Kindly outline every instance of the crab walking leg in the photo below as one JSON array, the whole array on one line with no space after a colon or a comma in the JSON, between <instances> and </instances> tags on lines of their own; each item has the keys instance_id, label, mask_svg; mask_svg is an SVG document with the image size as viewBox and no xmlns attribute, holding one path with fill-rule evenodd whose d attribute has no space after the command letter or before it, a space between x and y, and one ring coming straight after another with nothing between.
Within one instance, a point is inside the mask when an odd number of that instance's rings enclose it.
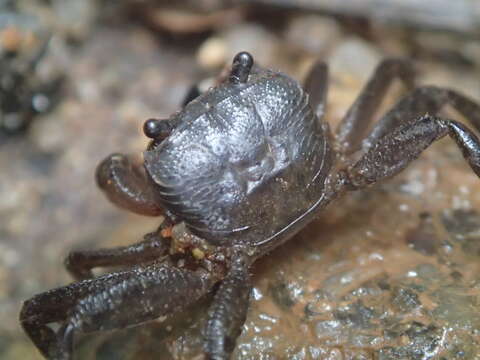
<instances>
[{"instance_id":1,"label":"crab walking leg","mask_svg":"<svg viewBox=\"0 0 480 360\"><path fill-rule=\"evenodd\" d=\"M56 332L47 325L51 323L62 322L67 318L69 309L74 306L76 296L80 297L85 295L87 291L87 287L86 283L75 283L68 286L55 289L36 295L32 298L24 302L19 318L21 325L25 332L43 356L48 359L62 358L60 353L59 340L60 332Z\"/></svg>"},{"instance_id":2,"label":"crab walking leg","mask_svg":"<svg viewBox=\"0 0 480 360\"><path fill-rule=\"evenodd\" d=\"M156 231L145 235L143 241L135 244L123 247L119 247L108 249L84 250L74 251L70 252L64 262L66 268L71 275L77 280L81 280L93 277L91 270L96 267L133 265L153 261L165 254L169 246L166 240Z\"/></svg>"},{"instance_id":3,"label":"crab walking leg","mask_svg":"<svg viewBox=\"0 0 480 360\"><path fill-rule=\"evenodd\" d=\"M325 108L327 96L328 88L328 66L323 62L319 61L314 64L310 70L305 80L304 87L306 93L309 94L309 102L311 106L318 118L322 118L325 112Z\"/></svg>"},{"instance_id":4,"label":"crab walking leg","mask_svg":"<svg viewBox=\"0 0 480 360\"><path fill-rule=\"evenodd\" d=\"M20 314L20 321L24 330L43 355L50 359L71 359L74 334L80 332L86 333L101 330L115 329L137 324L178 311L197 300L210 290L216 279L208 274L170 267L165 264L155 263L147 267L109 274L92 280L86 280L40 294L25 302ZM52 323L62 323L57 332L53 331L48 325Z\"/></svg>"},{"instance_id":5,"label":"crab walking leg","mask_svg":"<svg viewBox=\"0 0 480 360\"><path fill-rule=\"evenodd\" d=\"M98 165L96 172L96 179L98 185L103 191L111 202L120 207L142 215L153 216L158 216L163 214L163 210L158 202L155 201L156 198L154 186L147 176L145 170L142 165L134 161L131 157L121 154L111 154Z\"/></svg>"},{"instance_id":6,"label":"crab walking leg","mask_svg":"<svg viewBox=\"0 0 480 360\"><path fill-rule=\"evenodd\" d=\"M372 146L368 152L356 163L352 167L340 172L342 182L347 189L354 190L373 184L383 179L394 176L406 167L414 160L433 142L448 134L457 144L473 171L480 177L480 143L478 138L465 126L455 121L442 119L437 117L426 115L409 124L404 126L385 136Z\"/></svg>"},{"instance_id":7,"label":"crab walking leg","mask_svg":"<svg viewBox=\"0 0 480 360\"><path fill-rule=\"evenodd\" d=\"M336 136L341 152L348 154L352 153L358 149L368 130L369 125L373 119L374 114L378 109L389 87L395 78L399 78L409 90L414 88L414 70L412 64L407 60L393 58L382 61L377 67L370 79L364 87L356 100L349 109L336 130Z\"/></svg>"},{"instance_id":8,"label":"crab walking leg","mask_svg":"<svg viewBox=\"0 0 480 360\"><path fill-rule=\"evenodd\" d=\"M208 313L208 319L204 333L205 335L205 347L206 359L211 360L225 360L229 358L234 349L236 340L240 334L242 326L245 321L248 308L251 286L247 263L245 257L239 256L233 262L229 272L216 293L212 304Z\"/></svg>"},{"instance_id":9,"label":"crab walking leg","mask_svg":"<svg viewBox=\"0 0 480 360\"><path fill-rule=\"evenodd\" d=\"M362 147L366 150L381 138L395 129L401 126L405 125L405 121L413 121L417 118L425 114L436 115L447 105L451 106L465 117L476 129L480 131L480 106L467 97L455 91L448 89L431 86L423 86L416 89L403 98L386 114L375 125L370 134L364 142Z\"/></svg>"}]
</instances>

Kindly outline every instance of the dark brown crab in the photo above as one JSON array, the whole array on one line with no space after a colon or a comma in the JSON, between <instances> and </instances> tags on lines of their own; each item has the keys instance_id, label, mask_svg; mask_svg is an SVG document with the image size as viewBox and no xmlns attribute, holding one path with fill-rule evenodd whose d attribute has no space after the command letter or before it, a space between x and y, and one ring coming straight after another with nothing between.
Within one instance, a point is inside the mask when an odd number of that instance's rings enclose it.
<instances>
[{"instance_id":1,"label":"dark brown crab","mask_svg":"<svg viewBox=\"0 0 480 360\"><path fill-rule=\"evenodd\" d=\"M240 53L235 57L229 79L189 103L183 109L166 120L148 120L144 127L145 134L152 139L141 165L124 155L112 154L98 166L97 175L99 185L116 205L144 215L165 216L165 220L157 231L146 235L141 243L118 249L72 252L67 259L66 266L78 282L37 295L25 302L19 318L23 328L44 356L56 359L71 359L74 333L125 327L175 312L196 301L219 283L205 326L205 352L208 359L228 359L245 319L250 289L249 267L254 261L291 237L308 223L332 200L348 191L360 189L396 174L403 169L434 141L448 134L454 139L475 173L480 176L480 143L476 136L460 123L433 116L447 103L453 106L480 129L480 106L455 91L433 87L416 88L393 107L374 127L370 135L363 140L367 127L390 82L398 76L408 88L413 88L413 73L410 63L393 58L382 62L339 126L334 140L322 118L327 88L327 66L321 63L315 65L307 79L304 90L295 81L280 73L253 66L253 58L247 53ZM92 278L92 267L135 264L131 269ZM58 322L60 326L55 332L50 325ZM359 157L358 161L349 156L355 152Z\"/></svg>"}]
</instances>

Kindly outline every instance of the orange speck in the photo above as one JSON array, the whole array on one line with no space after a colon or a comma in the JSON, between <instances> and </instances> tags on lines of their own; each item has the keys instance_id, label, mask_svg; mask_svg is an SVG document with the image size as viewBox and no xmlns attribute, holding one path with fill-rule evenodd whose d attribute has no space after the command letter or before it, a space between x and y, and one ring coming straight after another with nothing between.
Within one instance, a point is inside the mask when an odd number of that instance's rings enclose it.
<instances>
[{"instance_id":1,"label":"orange speck","mask_svg":"<svg viewBox=\"0 0 480 360\"><path fill-rule=\"evenodd\" d=\"M166 228L161 230L161 236L167 238L171 237L172 235L172 231L173 227L168 227Z\"/></svg>"}]
</instances>

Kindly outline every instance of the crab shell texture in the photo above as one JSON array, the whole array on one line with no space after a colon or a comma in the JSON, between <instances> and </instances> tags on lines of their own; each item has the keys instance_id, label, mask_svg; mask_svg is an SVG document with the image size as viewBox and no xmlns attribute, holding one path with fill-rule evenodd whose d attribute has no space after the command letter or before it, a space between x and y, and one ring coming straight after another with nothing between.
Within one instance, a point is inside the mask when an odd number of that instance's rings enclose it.
<instances>
[{"instance_id":1,"label":"crab shell texture","mask_svg":"<svg viewBox=\"0 0 480 360\"><path fill-rule=\"evenodd\" d=\"M319 202L324 192L324 183L331 166L330 157L331 153L324 125L313 112L308 100L308 96L297 82L284 74L254 66L247 81L243 83L226 82L211 89L191 102L181 111L173 115L171 120L178 125L164 141L144 153L145 168L157 187L162 205L185 222L190 231L215 245L228 246L238 244L255 245L281 237L287 227L304 215Z\"/></svg>"}]
</instances>

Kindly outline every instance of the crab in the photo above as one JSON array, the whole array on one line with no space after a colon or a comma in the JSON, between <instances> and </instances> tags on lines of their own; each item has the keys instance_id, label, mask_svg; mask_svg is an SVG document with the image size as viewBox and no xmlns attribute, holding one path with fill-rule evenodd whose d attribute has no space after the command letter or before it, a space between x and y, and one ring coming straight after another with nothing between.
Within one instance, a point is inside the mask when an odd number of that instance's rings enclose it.
<instances>
[{"instance_id":1,"label":"crab","mask_svg":"<svg viewBox=\"0 0 480 360\"><path fill-rule=\"evenodd\" d=\"M203 333L205 358L217 360L230 358L245 320L252 286L250 268L254 262L289 239L310 222L332 201L348 192L361 189L397 174L405 168L433 142L448 135L454 140L473 171L480 177L480 143L474 133L461 123L436 116L443 106L449 103L480 130L480 106L465 96L452 90L430 86L415 88L413 65L405 59L387 59L380 63L372 76L333 134L323 119L327 90L328 66L322 62L315 62L303 86L284 74L257 66L248 52L236 54L229 75L215 87L187 102L183 109L166 119L148 119L144 125L144 134L151 139L140 163L130 155L112 154L97 167L96 181L110 201L120 207L143 215L164 217L159 228L145 236L139 243L125 247L71 252L65 261L66 268L77 279L74 283L39 294L24 302L20 315L21 326L41 353L49 359L71 359L75 334L127 327L177 312L215 290ZM397 78L401 79L409 92L366 133L374 114L391 82ZM124 270L93 277L92 268L123 265Z\"/></svg>"}]
</instances>

